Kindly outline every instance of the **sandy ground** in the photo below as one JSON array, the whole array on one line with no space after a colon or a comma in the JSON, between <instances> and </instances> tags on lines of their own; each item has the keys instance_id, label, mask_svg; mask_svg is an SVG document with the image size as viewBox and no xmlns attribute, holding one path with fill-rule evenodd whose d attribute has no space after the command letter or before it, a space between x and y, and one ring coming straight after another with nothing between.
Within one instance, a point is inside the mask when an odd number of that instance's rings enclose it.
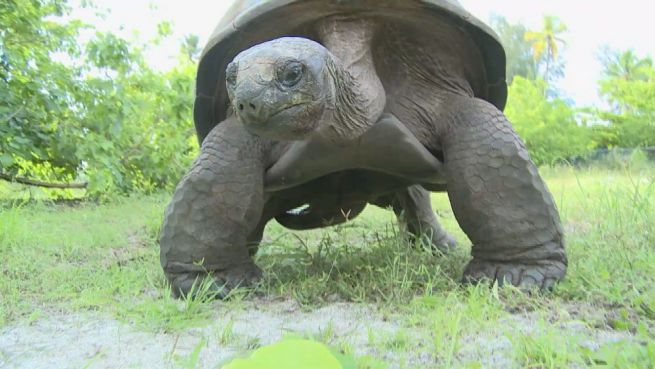
<instances>
[{"instance_id":1,"label":"sandy ground","mask_svg":"<svg viewBox=\"0 0 655 369\"><path fill-rule=\"evenodd\" d=\"M220 368L222 363L241 353L247 342L272 343L288 333L311 334L319 335L330 330L338 342L348 343L360 355L371 354L390 363L392 368L401 366L432 368L442 367L431 354L429 346L419 345L413 352L383 351L370 345L370 331L377 337L393 336L400 328L410 336L425 337L426 329L402 327L392 316L385 316L372 306L338 303L311 311L304 311L291 301L261 303L251 302L241 308L228 310L225 306L218 305L214 321L205 327L188 329L179 333L146 333L129 325L96 313L62 314L47 314L31 323L17 323L0 329L0 368L32 369L83 368L169 368L187 367L183 363L200 344L202 346L197 368ZM513 368L511 342L501 331L502 325L516 326L527 332L534 329L538 318L527 314L514 314L508 318L511 322L500 322L498 328L461 337L456 360L461 365L474 361L482 362L482 368ZM601 343L626 338L626 334L589 328L584 324L573 320L559 327L572 334L583 335L592 349ZM221 345L221 335L229 321L233 323L233 342Z\"/></svg>"}]
</instances>

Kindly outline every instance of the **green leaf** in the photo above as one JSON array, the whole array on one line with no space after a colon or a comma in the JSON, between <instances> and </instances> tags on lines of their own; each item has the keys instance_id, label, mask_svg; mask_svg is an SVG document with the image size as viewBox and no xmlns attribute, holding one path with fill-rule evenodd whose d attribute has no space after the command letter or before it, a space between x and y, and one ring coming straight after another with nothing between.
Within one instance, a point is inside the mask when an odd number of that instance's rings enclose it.
<instances>
[{"instance_id":1,"label":"green leaf","mask_svg":"<svg viewBox=\"0 0 655 369\"><path fill-rule=\"evenodd\" d=\"M255 350L249 359L236 359L222 368L224 369L350 369L355 367L343 367L339 360L335 357L328 347L318 342L307 340L289 339L267 346Z\"/></svg>"},{"instance_id":2,"label":"green leaf","mask_svg":"<svg viewBox=\"0 0 655 369\"><path fill-rule=\"evenodd\" d=\"M0 164L3 168L7 168L13 165L14 164L14 160L12 156L8 154L4 154L0 155Z\"/></svg>"}]
</instances>

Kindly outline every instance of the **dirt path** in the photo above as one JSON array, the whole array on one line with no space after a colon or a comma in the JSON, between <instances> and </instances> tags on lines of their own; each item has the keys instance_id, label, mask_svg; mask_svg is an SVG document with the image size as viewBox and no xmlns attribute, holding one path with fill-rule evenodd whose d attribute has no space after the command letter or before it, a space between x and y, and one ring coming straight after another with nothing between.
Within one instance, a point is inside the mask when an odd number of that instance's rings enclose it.
<instances>
[{"instance_id":1,"label":"dirt path","mask_svg":"<svg viewBox=\"0 0 655 369\"><path fill-rule=\"evenodd\" d=\"M424 342L430 342L429 327L408 327L401 324L391 315L382 313L372 306L352 304L335 304L311 311L304 311L293 302L283 301L263 304L251 302L240 308L228 310L223 306L218 305L213 323L201 328L191 328L179 333L146 333L119 321L95 313L63 314L48 314L31 323L22 322L0 329L0 367L9 369L106 368L220 368L221 363L245 351L249 347L271 343L290 333L316 337L352 347L357 355L373 355L395 366L428 368L443 367L434 357L430 348ZM512 343L503 333L510 326L525 332L535 331L538 318L529 314L515 314L503 319L491 329L460 337L454 367L466 367L467 363L478 362L485 368L513 368ZM579 321L572 320L558 327L571 335L584 335L588 346L593 349L601 343L626 338L626 334L589 328ZM375 343L371 341L397 336L401 330L408 346ZM197 362L193 360L193 350L200 350Z\"/></svg>"}]
</instances>

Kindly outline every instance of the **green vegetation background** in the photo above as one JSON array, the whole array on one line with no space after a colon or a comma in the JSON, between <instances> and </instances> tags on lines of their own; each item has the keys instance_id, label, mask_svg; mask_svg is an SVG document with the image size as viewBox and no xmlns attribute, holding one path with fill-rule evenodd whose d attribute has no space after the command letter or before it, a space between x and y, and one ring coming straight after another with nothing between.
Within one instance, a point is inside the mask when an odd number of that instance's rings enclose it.
<instances>
[{"instance_id":1,"label":"green vegetation background","mask_svg":"<svg viewBox=\"0 0 655 369\"><path fill-rule=\"evenodd\" d=\"M87 197L107 198L122 194L149 193L172 188L198 152L192 121L195 69L199 52L198 37L189 35L181 43L177 66L164 71L152 68L145 57L147 50L171 35L172 23L164 22L157 26L158 36L151 40L128 40L111 33L96 31L92 26L70 18L70 5L66 0L5 0L0 3L0 177L6 179L25 178L49 182L88 182ZM575 106L555 87L564 70L564 61L559 55L566 52L566 26L555 17L546 16L541 30L531 30L520 24L511 24L502 18L494 18L491 23L502 39L508 55L509 100L506 113L526 143L537 165L548 165L583 156L597 148L634 148L655 146L655 70L651 58L641 58L630 51L601 50L604 72L597 85L607 108L595 109ZM52 196L71 197L72 193L57 191Z\"/></svg>"},{"instance_id":2,"label":"green vegetation background","mask_svg":"<svg viewBox=\"0 0 655 369\"><path fill-rule=\"evenodd\" d=\"M272 224L256 261L267 271L264 282L254 290L237 292L227 304L240 305L243 296L250 294L292 298L303 305L321 305L335 300L371 303L403 316L403 327L426 327L425 337L409 339L401 329L395 337L376 337L370 332L372 345L383 351L427 350L444 367L450 367L460 346L459 337L481 331L515 310L537 311L547 319L582 319L586 325L630 332L636 339L591 350L548 323L535 335L507 333L515 345L515 358L526 367L602 367L651 368L655 360L655 171L642 151L635 151L629 161L607 161L607 168L572 169L558 165L598 149L655 147L655 68L651 59L628 51L601 50L604 72L597 84L606 108L577 107L555 87L563 74L567 27L555 17L545 17L542 29L532 30L497 17L491 21L507 48L509 96L506 112L525 141L556 199L566 228L570 273L549 298L506 290L463 287L457 282L468 255L468 240L456 225L445 194L436 194L432 201L447 229L464 245L448 258L433 257L427 249L410 245L395 230L391 212L370 208L354 222L327 230L297 233ZM168 191L175 185L198 152L192 118L195 67L199 53L198 37L188 36L182 41L176 67L163 71L152 68L145 57L149 49L171 35L171 23L160 23L154 40L128 40L70 18L67 0L4 0L0 2L0 179L24 178L55 183L88 182L86 190L37 190L0 182L0 199L14 199L0 204L0 327L19 319L35 320L53 310L88 310L105 312L145 330L173 332L209 322L217 304L202 298L179 301L171 297L158 264L157 235ZM239 339L228 325L220 334L219 342L241 342L247 351L258 343ZM104 205L85 201L72 206L50 203L51 198L112 199ZM21 196L49 200L44 202L14 201ZM601 314L578 313L581 309L598 310Z\"/></svg>"},{"instance_id":3,"label":"green vegetation background","mask_svg":"<svg viewBox=\"0 0 655 369\"><path fill-rule=\"evenodd\" d=\"M548 295L523 294L511 288L466 287L458 283L463 268L469 258L470 242L457 226L445 194L434 194L433 204L445 228L457 237L460 245L452 255L435 257L427 246L408 244L395 227L393 212L369 206L359 218L341 226L305 232L291 232L272 221L255 260L265 271L264 281L253 290L237 290L227 302L213 302L200 285L198 298L180 301L172 298L159 264L158 232L168 195L134 196L116 199L104 205L86 201L76 205L33 202L0 205L0 327L18 321L32 322L57 313L93 312L111 316L141 331L173 333L211 325L227 311L239 311L271 301L291 299L309 310L336 302L353 302L375 307L401 325L394 335L370 332L368 346L380 355L361 359L360 368L387 368L387 351L399 355L423 353L434 359L436 368L480 368L480 362L463 363L457 353L469 346L465 338L498 326L514 344L507 354L524 368L653 368L655 354L655 168L638 157L623 170L545 168L541 171L560 208L566 233L569 270L566 280ZM216 335L201 344L236 347L245 354L260 344L245 332L235 331L229 322L219 326ZM565 324L577 321L590 329L609 330L629 334L633 338L605 344L590 350L584 332L572 336ZM348 345L348 338L313 333L310 337L352 354L356 348ZM541 322L532 333L525 333L524 321L508 319L514 314L531 314ZM192 365L178 367L198 367L196 350Z\"/></svg>"}]
</instances>

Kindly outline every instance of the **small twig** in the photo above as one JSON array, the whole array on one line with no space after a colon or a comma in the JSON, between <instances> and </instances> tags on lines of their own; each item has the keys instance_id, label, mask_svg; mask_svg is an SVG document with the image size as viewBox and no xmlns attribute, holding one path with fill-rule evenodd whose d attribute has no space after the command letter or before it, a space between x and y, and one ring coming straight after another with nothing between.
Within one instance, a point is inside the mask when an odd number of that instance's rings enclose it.
<instances>
[{"instance_id":1,"label":"small twig","mask_svg":"<svg viewBox=\"0 0 655 369\"><path fill-rule=\"evenodd\" d=\"M21 107L11 114L5 117L3 117L3 120L6 122L8 122L19 114L23 111L25 107L23 106L21 106Z\"/></svg>"},{"instance_id":2,"label":"small twig","mask_svg":"<svg viewBox=\"0 0 655 369\"><path fill-rule=\"evenodd\" d=\"M42 187L46 188L67 189L83 189L87 188L89 182L75 183L53 183L36 180L20 177L13 177L4 173L0 173L0 179L10 182L12 182L32 186Z\"/></svg>"}]
</instances>

